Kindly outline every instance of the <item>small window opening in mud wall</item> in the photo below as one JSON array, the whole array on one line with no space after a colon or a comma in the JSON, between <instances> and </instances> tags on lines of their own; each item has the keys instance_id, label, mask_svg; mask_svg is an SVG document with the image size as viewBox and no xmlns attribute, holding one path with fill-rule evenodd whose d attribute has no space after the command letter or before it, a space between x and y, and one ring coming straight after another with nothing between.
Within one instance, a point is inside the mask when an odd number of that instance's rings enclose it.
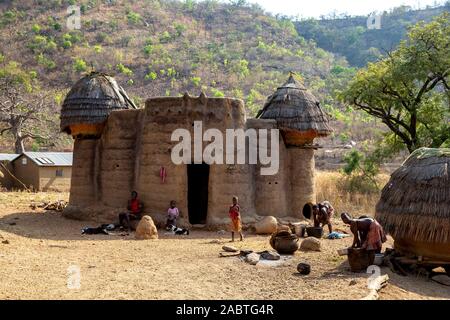
<instances>
[{"instance_id":1,"label":"small window opening in mud wall","mask_svg":"<svg viewBox=\"0 0 450 320\"><path fill-rule=\"evenodd\" d=\"M189 222L192 224L205 224L207 219L208 201L208 193L209 173L210 169L209 165L202 163L204 164L191 164L187 166L188 184L188 208Z\"/></svg>"},{"instance_id":2,"label":"small window opening in mud wall","mask_svg":"<svg viewBox=\"0 0 450 320\"><path fill-rule=\"evenodd\" d=\"M63 169L56 169L56 177L63 177Z\"/></svg>"},{"instance_id":3,"label":"small window opening in mud wall","mask_svg":"<svg viewBox=\"0 0 450 320\"><path fill-rule=\"evenodd\" d=\"M313 205L312 203L308 203L304 205L303 210L302 212L304 217L307 219L311 219L312 215L312 209Z\"/></svg>"}]
</instances>

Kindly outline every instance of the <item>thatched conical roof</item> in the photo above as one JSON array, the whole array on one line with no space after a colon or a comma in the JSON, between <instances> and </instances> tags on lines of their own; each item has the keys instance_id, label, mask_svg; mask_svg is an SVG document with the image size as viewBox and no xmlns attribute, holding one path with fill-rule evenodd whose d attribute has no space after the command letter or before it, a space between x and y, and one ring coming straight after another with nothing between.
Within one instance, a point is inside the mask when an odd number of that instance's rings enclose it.
<instances>
[{"instance_id":1,"label":"thatched conical roof","mask_svg":"<svg viewBox=\"0 0 450 320\"><path fill-rule=\"evenodd\" d=\"M269 97L262 110L258 113L257 118L266 119L276 119L279 129L285 132L290 132L290 135L295 134L299 137L304 136L310 143L315 138L329 135L332 131L330 126L328 117L321 107L318 100L299 82L291 74L289 79Z\"/></svg>"},{"instance_id":2,"label":"thatched conical roof","mask_svg":"<svg viewBox=\"0 0 450 320\"><path fill-rule=\"evenodd\" d=\"M136 109L135 105L127 95L124 89L118 85L114 78L105 74L96 72L92 72L79 80L71 89L67 95L63 103L60 117L61 121L60 126L62 131L70 134L70 126L84 124L99 124L105 122L109 114L114 110L131 109Z\"/></svg>"},{"instance_id":3,"label":"thatched conical roof","mask_svg":"<svg viewBox=\"0 0 450 320\"><path fill-rule=\"evenodd\" d=\"M439 149L420 148L412 153L402 166L393 172L389 181L382 191L381 197L376 207L376 218L394 238L407 239L415 241L434 243L445 243L450 244L450 149L443 148Z\"/></svg>"}]
</instances>

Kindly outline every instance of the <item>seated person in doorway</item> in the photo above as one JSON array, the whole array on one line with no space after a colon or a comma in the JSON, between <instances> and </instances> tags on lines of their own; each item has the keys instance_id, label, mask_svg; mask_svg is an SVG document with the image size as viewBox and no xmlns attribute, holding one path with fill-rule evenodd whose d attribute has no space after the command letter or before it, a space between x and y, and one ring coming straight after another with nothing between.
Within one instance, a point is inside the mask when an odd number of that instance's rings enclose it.
<instances>
[{"instance_id":1,"label":"seated person in doorway","mask_svg":"<svg viewBox=\"0 0 450 320\"><path fill-rule=\"evenodd\" d=\"M171 229L170 226L176 227L176 221L179 216L180 213L178 208L176 206L176 201L172 200L170 203L170 206L167 213L168 215L166 224L166 228L167 230Z\"/></svg>"},{"instance_id":2,"label":"seated person in doorway","mask_svg":"<svg viewBox=\"0 0 450 320\"><path fill-rule=\"evenodd\" d=\"M142 202L140 202L138 198L138 194L136 191L132 191L131 194L131 198L128 202L128 204L127 208L129 211L124 213L120 213L119 216L119 222L120 226L121 226L128 229L128 231L131 231L131 226L130 222L133 220L139 220L142 218L143 206Z\"/></svg>"},{"instance_id":3,"label":"seated person in doorway","mask_svg":"<svg viewBox=\"0 0 450 320\"><path fill-rule=\"evenodd\" d=\"M231 226L232 240L230 241L234 242L234 236L235 232L239 233L240 237L240 241L243 241L242 227L241 220L240 211L240 207L238 203L238 197L234 196L232 200L233 202L229 209L229 214L231 221Z\"/></svg>"},{"instance_id":4,"label":"seated person in doorway","mask_svg":"<svg viewBox=\"0 0 450 320\"><path fill-rule=\"evenodd\" d=\"M332 233L332 228L331 219L333 215L334 211L334 209L331 204L327 201L323 201L323 202L313 206L313 213L314 225L315 227L319 227L319 226L323 227L327 224L329 231L329 233Z\"/></svg>"},{"instance_id":5,"label":"seated person in doorway","mask_svg":"<svg viewBox=\"0 0 450 320\"><path fill-rule=\"evenodd\" d=\"M382 248L382 244L387 241L384 231L382 227L375 219L365 216L361 217L357 219L353 219L348 213L342 213L341 216L342 221L346 224L349 225L354 237L352 248L361 248L369 251L373 251L376 253L380 253Z\"/></svg>"}]
</instances>

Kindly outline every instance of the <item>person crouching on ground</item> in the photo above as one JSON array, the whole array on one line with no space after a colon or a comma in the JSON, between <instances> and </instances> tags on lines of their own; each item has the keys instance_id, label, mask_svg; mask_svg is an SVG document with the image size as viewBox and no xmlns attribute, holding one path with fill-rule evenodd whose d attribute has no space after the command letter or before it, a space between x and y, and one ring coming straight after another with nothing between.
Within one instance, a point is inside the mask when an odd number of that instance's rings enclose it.
<instances>
[{"instance_id":1,"label":"person crouching on ground","mask_svg":"<svg viewBox=\"0 0 450 320\"><path fill-rule=\"evenodd\" d=\"M352 248L360 248L364 249L368 251L373 251L376 253L380 253L382 248L382 244L387 241L384 231L382 227L375 219L368 217L362 217L357 219L353 219L348 213L342 213L341 216L342 221L346 224L349 225L354 237Z\"/></svg>"},{"instance_id":2,"label":"person crouching on ground","mask_svg":"<svg viewBox=\"0 0 450 320\"><path fill-rule=\"evenodd\" d=\"M230 241L234 242L234 236L235 232L239 233L240 237L240 241L243 241L242 227L240 213L240 207L238 203L238 197L234 196L232 200L233 202L232 206L230 206L229 210L229 214L231 221L231 228L232 240Z\"/></svg>"},{"instance_id":3,"label":"person crouching on ground","mask_svg":"<svg viewBox=\"0 0 450 320\"><path fill-rule=\"evenodd\" d=\"M334 213L334 209L331 204L327 201L324 201L316 205L313 206L313 211L314 225L315 227L319 227L319 226L323 227L327 224L329 231L329 233L332 233L332 228L331 219Z\"/></svg>"},{"instance_id":4,"label":"person crouching on ground","mask_svg":"<svg viewBox=\"0 0 450 320\"><path fill-rule=\"evenodd\" d=\"M140 220L142 217L143 208L143 204L139 201L138 197L138 193L136 191L132 191L131 194L131 200L128 201L128 207L127 205L128 212L120 213L119 216L119 223L122 227L127 228L130 233L131 230L131 223L129 223L133 220Z\"/></svg>"},{"instance_id":5,"label":"person crouching on ground","mask_svg":"<svg viewBox=\"0 0 450 320\"><path fill-rule=\"evenodd\" d=\"M167 213L168 215L166 223L166 229L169 229L170 226L172 226L176 227L176 221L179 216L179 210L176 206L176 201L172 200L170 203L170 206Z\"/></svg>"}]
</instances>

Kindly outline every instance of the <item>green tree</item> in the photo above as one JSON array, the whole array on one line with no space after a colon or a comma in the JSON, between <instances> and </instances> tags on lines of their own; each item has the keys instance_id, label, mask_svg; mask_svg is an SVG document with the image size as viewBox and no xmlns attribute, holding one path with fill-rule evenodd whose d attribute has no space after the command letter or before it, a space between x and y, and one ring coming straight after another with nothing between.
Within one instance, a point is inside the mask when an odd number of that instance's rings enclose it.
<instances>
[{"instance_id":1,"label":"green tree","mask_svg":"<svg viewBox=\"0 0 450 320\"><path fill-rule=\"evenodd\" d=\"M408 39L400 43L399 47L377 63L372 63L366 68L359 71L346 90L341 93L341 100L379 119L389 128L390 132L399 138L410 152L422 146L431 147L441 147L450 137L450 96L449 92L450 70L450 15L445 13L428 24L420 23L409 30Z\"/></svg>"}]
</instances>

